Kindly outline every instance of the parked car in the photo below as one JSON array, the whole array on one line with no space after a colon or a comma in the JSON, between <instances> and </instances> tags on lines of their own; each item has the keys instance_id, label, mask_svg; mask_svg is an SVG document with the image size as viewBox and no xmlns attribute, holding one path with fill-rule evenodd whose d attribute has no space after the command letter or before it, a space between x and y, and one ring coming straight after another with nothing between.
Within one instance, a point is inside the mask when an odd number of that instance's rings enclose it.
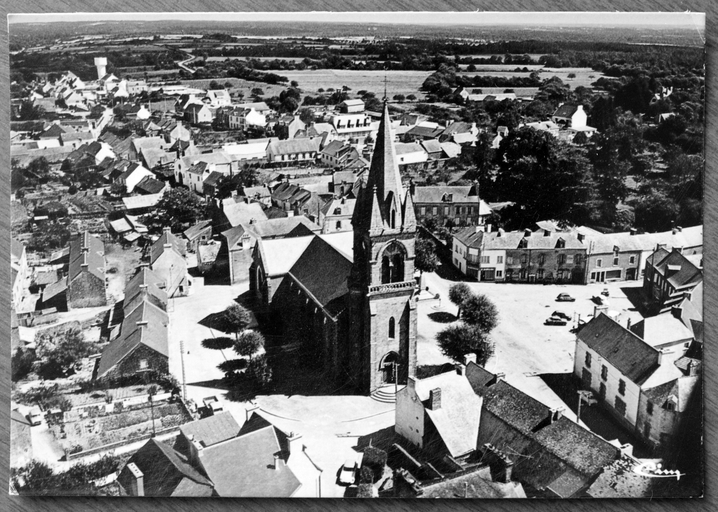
<instances>
[{"instance_id":1,"label":"parked car","mask_svg":"<svg viewBox=\"0 0 718 512\"><path fill-rule=\"evenodd\" d=\"M556 301L561 302L574 302L576 299L566 293L562 293L557 296Z\"/></svg>"},{"instance_id":2,"label":"parked car","mask_svg":"<svg viewBox=\"0 0 718 512\"><path fill-rule=\"evenodd\" d=\"M358 472L360 468L363 457L363 453L357 453L347 458L341 468L339 479L340 484L351 485L356 482Z\"/></svg>"},{"instance_id":3,"label":"parked car","mask_svg":"<svg viewBox=\"0 0 718 512\"><path fill-rule=\"evenodd\" d=\"M32 426L40 425L42 422L43 414L39 406L33 406L30 410L27 416L28 420Z\"/></svg>"},{"instance_id":4,"label":"parked car","mask_svg":"<svg viewBox=\"0 0 718 512\"><path fill-rule=\"evenodd\" d=\"M567 321L571 321L572 317L566 313L562 311L557 310L552 313L552 317L556 317L561 318Z\"/></svg>"},{"instance_id":5,"label":"parked car","mask_svg":"<svg viewBox=\"0 0 718 512\"><path fill-rule=\"evenodd\" d=\"M567 325L567 321L562 318L556 316L552 316L545 321L545 325L558 325L563 326Z\"/></svg>"}]
</instances>

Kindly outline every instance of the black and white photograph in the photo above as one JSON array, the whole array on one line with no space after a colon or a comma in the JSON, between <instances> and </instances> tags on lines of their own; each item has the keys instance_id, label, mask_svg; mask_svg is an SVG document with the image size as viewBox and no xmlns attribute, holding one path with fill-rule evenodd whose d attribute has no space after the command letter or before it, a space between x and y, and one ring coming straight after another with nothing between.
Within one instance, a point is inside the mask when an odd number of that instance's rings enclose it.
<instances>
[{"instance_id":1,"label":"black and white photograph","mask_svg":"<svg viewBox=\"0 0 718 512\"><path fill-rule=\"evenodd\" d=\"M696 12L304 12L122 12L9 14L9 129L11 304L11 384L10 494L28 496L291 498L440 498L444 499L699 498L704 495L703 338L703 214L706 90L705 14Z\"/></svg>"}]
</instances>

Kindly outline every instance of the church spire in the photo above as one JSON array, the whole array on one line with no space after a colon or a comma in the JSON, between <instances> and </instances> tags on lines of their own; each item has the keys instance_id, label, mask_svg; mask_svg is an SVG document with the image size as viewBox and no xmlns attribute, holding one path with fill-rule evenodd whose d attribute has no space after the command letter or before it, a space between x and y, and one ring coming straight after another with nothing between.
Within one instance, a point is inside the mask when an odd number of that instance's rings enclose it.
<instances>
[{"instance_id":1,"label":"church spire","mask_svg":"<svg viewBox=\"0 0 718 512\"><path fill-rule=\"evenodd\" d=\"M391 126L391 120L389 116L387 102L385 101L382 115L377 135L369 172L367 187L372 191L372 187L376 186L378 199L383 206L387 206L387 199L390 194L394 197L401 197L401 180L399 170L397 163ZM385 214L389 212L385 210Z\"/></svg>"}]
</instances>

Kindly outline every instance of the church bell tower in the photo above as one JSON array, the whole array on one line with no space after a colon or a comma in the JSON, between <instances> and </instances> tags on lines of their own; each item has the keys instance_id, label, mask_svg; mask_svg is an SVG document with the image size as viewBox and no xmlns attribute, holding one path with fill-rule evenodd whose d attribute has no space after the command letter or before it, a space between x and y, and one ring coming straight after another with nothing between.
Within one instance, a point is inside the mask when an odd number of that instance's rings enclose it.
<instances>
[{"instance_id":1,"label":"church bell tower","mask_svg":"<svg viewBox=\"0 0 718 512\"><path fill-rule=\"evenodd\" d=\"M408 377L415 375L417 326L414 270L416 222L411 194L403 189L396 157L388 108L385 102L367 180L359 191L352 221L354 233L353 253L354 259L349 281L349 343L346 365L356 387L360 392L368 394L383 386L405 384Z\"/></svg>"}]
</instances>

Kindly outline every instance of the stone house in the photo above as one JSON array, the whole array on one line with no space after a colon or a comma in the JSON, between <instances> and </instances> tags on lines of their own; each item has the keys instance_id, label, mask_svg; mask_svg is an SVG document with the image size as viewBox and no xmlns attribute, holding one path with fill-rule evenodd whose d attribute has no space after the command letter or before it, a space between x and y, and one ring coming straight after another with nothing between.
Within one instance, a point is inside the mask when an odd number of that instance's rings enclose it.
<instances>
[{"instance_id":1,"label":"stone house","mask_svg":"<svg viewBox=\"0 0 718 512\"><path fill-rule=\"evenodd\" d=\"M578 235L569 233L557 233L546 230L535 232L526 229L523 236L519 241L517 246L506 249L505 270L505 281L537 283L550 282L558 282L580 284L585 283L585 269L587 246Z\"/></svg>"},{"instance_id":2,"label":"stone house","mask_svg":"<svg viewBox=\"0 0 718 512\"><path fill-rule=\"evenodd\" d=\"M86 231L75 236L69 245L70 253L66 295L68 308L73 309L77 308L103 306L107 304L106 293L106 280L105 276L106 266L104 254L104 245L101 240Z\"/></svg>"},{"instance_id":3,"label":"stone house","mask_svg":"<svg viewBox=\"0 0 718 512\"><path fill-rule=\"evenodd\" d=\"M186 250L185 244L166 227L160 237L151 245L149 264L154 273L161 279L164 284L163 288L169 297L187 296L193 292L193 281L187 270L187 266L185 258Z\"/></svg>"},{"instance_id":4,"label":"stone house","mask_svg":"<svg viewBox=\"0 0 718 512\"><path fill-rule=\"evenodd\" d=\"M418 222L425 222L430 219L438 226L449 226L453 227L470 226L484 226L491 213L491 209L479 196L478 184L463 186L415 186L411 184L411 191L416 215Z\"/></svg>"}]
</instances>

